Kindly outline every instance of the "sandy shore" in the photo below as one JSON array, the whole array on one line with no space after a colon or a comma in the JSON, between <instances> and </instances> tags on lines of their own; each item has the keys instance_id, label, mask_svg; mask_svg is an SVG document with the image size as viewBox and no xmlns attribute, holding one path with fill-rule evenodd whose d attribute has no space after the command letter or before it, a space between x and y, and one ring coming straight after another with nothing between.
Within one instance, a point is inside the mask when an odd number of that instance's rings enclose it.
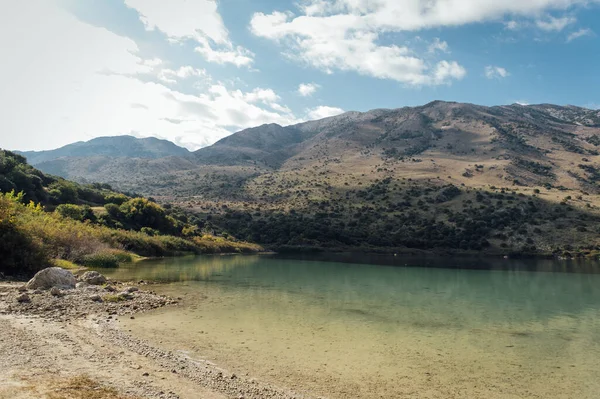
<instances>
[{"instance_id":1,"label":"sandy shore","mask_svg":"<svg viewBox=\"0 0 600 399\"><path fill-rule=\"evenodd\" d=\"M177 299L160 296L146 289L152 287L143 285L132 288L130 299L111 302L112 295L102 287L92 286L63 291L54 296L48 291L24 291L19 283L0 283L0 399L59 398L93 398L97 399L120 398L203 398L210 399L233 398L306 398L291 392L253 379L248 375L238 376L205 361L190 358L184 353L164 350L132 336L119 327L119 317L133 317L137 313L165 306L178 306ZM128 290L123 284L112 282L112 286L118 291ZM20 298L24 293L29 298ZM98 301L98 296L106 300Z\"/></svg>"}]
</instances>

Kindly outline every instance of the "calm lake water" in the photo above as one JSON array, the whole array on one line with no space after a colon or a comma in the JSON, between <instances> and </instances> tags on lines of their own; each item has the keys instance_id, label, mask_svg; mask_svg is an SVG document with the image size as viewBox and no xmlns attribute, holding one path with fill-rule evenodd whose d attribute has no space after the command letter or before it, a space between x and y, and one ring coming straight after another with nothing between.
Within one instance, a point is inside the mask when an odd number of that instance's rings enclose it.
<instances>
[{"instance_id":1,"label":"calm lake water","mask_svg":"<svg viewBox=\"0 0 600 399\"><path fill-rule=\"evenodd\" d=\"M183 258L144 262L108 272L113 278L162 281L155 291L183 298L181 307L158 311L120 322L134 334L171 349L185 351L193 358L206 359L237 373L273 382L300 392L341 398L600 398L600 277L598 264L583 262L414 258L396 257L361 257L354 255L324 255L317 259L288 259L272 256L224 256Z\"/></svg>"}]
</instances>

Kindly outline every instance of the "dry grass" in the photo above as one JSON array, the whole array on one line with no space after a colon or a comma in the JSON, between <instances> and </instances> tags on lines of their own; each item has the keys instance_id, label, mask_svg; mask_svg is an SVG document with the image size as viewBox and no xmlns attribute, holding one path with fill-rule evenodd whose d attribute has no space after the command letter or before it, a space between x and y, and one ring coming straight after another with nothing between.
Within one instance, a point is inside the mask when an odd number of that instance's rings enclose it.
<instances>
[{"instance_id":1,"label":"dry grass","mask_svg":"<svg viewBox=\"0 0 600 399\"><path fill-rule=\"evenodd\" d=\"M86 376L78 376L59 382L52 386L51 390L47 395L47 399L135 399L134 397L120 394L117 390L106 386Z\"/></svg>"},{"instance_id":2,"label":"dry grass","mask_svg":"<svg viewBox=\"0 0 600 399\"><path fill-rule=\"evenodd\" d=\"M53 260L52 261L52 265L56 267L58 267L69 270L76 270L81 269L81 266L69 261L61 259L55 259Z\"/></svg>"},{"instance_id":3,"label":"dry grass","mask_svg":"<svg viewBox=\"0 0 600 399\"><path fill-rule=\"evenodd\" d=\"M115 389L97 381L85 375L75 376L75 377L60 379L53 377L50 379L33 379L27 378L23 379L21 383L9 385L8 387L0 387L0 399L38 399L42 398L47 399L141 399L140 397L121 394Z\"/></svg>"}]
</instances>

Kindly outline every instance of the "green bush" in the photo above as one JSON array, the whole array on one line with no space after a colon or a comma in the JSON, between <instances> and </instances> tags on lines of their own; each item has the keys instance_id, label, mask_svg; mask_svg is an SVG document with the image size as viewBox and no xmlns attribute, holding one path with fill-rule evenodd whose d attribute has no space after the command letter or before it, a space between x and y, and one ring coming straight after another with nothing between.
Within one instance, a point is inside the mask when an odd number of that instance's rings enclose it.
<instances>
[{"instance_id":1,"label":"green bush","mask_svg":"<svg viewBox=\"0 0 600 399\"><path fill-rule=\"evenodd\" d=\"M142 227L140 230L140 232L150 236L156 236L160 234L160 233L158 230L147 227Z\"/></svg>"},{"instance_id":2,"label":"green bush","mask_svg":"<svg viewBox=\"0 0 600 399\"><path fill-rule=\"evenodd\" d=\"M119 206L113 203L109 203L104 206L104 207L110 217L117 219L121 218L122 216Z\"/></svg>"},{"instance_id":3,"label":"green bush","mask_svg":"<svg viewBox=\"0 0 600 399\"><path fill-rule=\"evenodd\" d=\"M61 180L53 183L48 187L49 189L50 199L52 203L56 204L73 203L77 203L79 199L77 186L73 183L69 182L65 180Z\"/></svg>"},{"instance_id":4,"label":"green bush","mask_svg":"<svg viewBox=\"0 0 600 399\"><path fill-rule=\"evenodd\" d=\"M96 254L87 255L82 258L80 262L84 266L96 268L117 268L119 265L119 259L114 253L106 252L94 253Z\"/></svg>"},{"instance_id":5,"label":"green bush","mask_svg":"<svg viewBox=\"0 0 600 399\"><path fill-rule=\"evenodd\" d=\"M39 243L19 227L16 218L16 212L21 205L19 203L22 199L22 195L6 194L8 195L0 195L0 271L9 275L31 275L49 265L48 257L44 253Z\"/></svg>"},{"instance_id":6,"label":"green bush","mask_svg":"<svg viewBox=\"0 0 600 399\"><path fill-rule=\"evenodd\" d=\"M45 176L39 171L27 164L24 157L9 151L0 150L0 191L5 193L13 191L22 192L21 200L41 202L46 201L47 195L44 185L44 180Z\"/></svg>"},{"instance_id":7,"label":"green bush","mask_svg":"<svg viewBox=\"0 0 600 399\"><path fill-rule=\"evenodd\" d=\"M107 204L115 204L119 206L129 200L129 199L130 198L123 194L115 193L109 193L111 194L107 194L104 198L104 202Z\"/></svg>"},{"instance_id":8,"label":"green bush","mask_svg":"<svg viewBox=\"0 0 600 399\"><path fill-rule=\"evenodd\" d=\"M135 198L126 202L120 206L120 211L125 219L134 226L139 228L148 227L160 230L167 227L167 217L164 210L159 205L144 198Z\"/></svg>"},{"instance_id":9,"label":"green bush","mask_svg":"<svg viewBox=\"0 0 600 399\"><path fill-rule=\"evenodd\" d=\"M56 208L55 212L64 217L76 220L82 222L88 220L92 221L96 221L96 217L93 212L91 208L87 205L80 206L71 204L61 204Z\"/></svg>"}]
</instances>

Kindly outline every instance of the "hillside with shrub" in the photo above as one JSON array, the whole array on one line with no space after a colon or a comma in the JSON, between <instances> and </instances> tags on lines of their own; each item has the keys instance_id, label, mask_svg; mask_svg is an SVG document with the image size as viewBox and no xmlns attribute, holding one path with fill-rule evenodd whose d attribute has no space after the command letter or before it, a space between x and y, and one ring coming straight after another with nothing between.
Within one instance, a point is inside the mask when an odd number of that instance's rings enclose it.
<instances>
[{"instance_id":1,"label":"hillside with shrub","mask_svg":"<svg viewBox=\"0 0 600 399\"><path fill-rule=\"evenodd\" d=\"M465 252L517 255L596 256L600 248L600 136L599 111L570 106L516 104L490 107L452 102L435 101L422 106L354 112L290 126L266 125L240 131L194 153L195 160L170 157L149 164L131 160L85 172L91 157L74 162L57 160L82 173L81 182L91 177L125 190L136 191L179 206L241 239L257 242L275 250L315 248L389 252L410 251Z\"/></svg>"},{"instance_id":2,"label":"hillside with shrub","mask_svg":"<svg viewBox=\"0 0 600 399\"><path fill-rule=\"evenodd\" d=\"M117 192L102 184L82 185L44 174L26 163L25 158L12 152L0 150L0 261L0 272L13 275L27 275L49 265L70 263L87 266L102 267L116 267L120 263L132 261L135 256L151 257L170 256L191 253L251 252L261 250L258 246L214 235L215 228L206 221L185 213L179 209L168 206L163 207L149 199Z\"/></svg>"}]
</instances>

